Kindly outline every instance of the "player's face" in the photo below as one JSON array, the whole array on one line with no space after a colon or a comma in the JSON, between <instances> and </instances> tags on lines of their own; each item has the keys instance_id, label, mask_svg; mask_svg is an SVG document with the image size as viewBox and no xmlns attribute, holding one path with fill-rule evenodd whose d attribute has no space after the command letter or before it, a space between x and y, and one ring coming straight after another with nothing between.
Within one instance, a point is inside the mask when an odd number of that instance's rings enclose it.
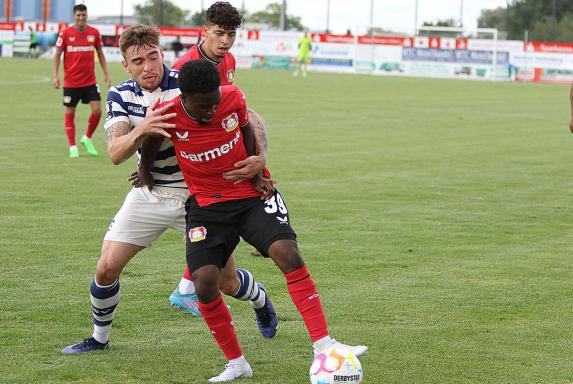
<instances>
[{"instance_id":1,"label":"player's face","mask_svg":"<svg viewBox=\"0 0 573 384\"><path fill-rule=\"evenodd\" d=\"M219 87L215 91L203 94L183 95L182 96L183 103L186 110L189 114L201 124L207 124L213 121L215 112L221 100L221 92Z\"/></svg>"},{"instance_id":2,"label":"player's face","mask_svg":"<svg viewBox=\"0 0 573 384\"><path fill-rule=\"evenodd\" d=\"M88 12L84 11L77 10L74 14L75 27L81 30L85 28L87 24L87 13Z\"/></svg>"},{"instance_id":3,"label":"player's face","mask_svg":"<svg viewBox=\"0 0 573 384\"><path fill-rule=\"evenodd\" d=\"M236 38L236 29L226 29L220 26L212 24L205 25L204 34L204 41L202 48L208 57L216 61L220 61L231 48Z\"/></svg>"},{"instance_id":4,"label":"player's face","mask_svg":"<svg viewBox=\"0 0 573 384\"><path fill-rule=\"evenodd\" d=\"M150 92L155 91L160 85L164 75L163 58L163 51L157 46L144 47L146 46L131 46L126 50L124 59L122 63L126 71L130 73L137 84L143 89Z\"/></svg>"}]
</instances>

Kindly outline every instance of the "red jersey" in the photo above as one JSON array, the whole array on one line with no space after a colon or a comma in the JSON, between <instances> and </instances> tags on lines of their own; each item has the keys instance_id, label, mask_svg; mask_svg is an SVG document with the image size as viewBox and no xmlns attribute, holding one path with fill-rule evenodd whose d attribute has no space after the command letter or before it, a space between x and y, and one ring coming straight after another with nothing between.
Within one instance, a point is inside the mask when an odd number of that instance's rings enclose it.
<instances>
[{"instance_id":1,"label":"red jersey","mask_svg":"<svg viewBox=\"0 0 573 384\"><path fill-rule=\"evenodd\" d=\"M102 47L102 40L99 31L93 27L87 26L83 32L78 31L73 25L63 30L59 35L55 46L64 52L64 88L77 88L84 87L96 84L94 53L95 48Z\"/></svg>"},{"instance_id":2,"label":"red jersey","mask_svg":"<svg viewBox=\"0 0 573 384\"><path fill-rule=\"evenodd\" d=\"M221 101L216 110L213 121L207 124L200 124L188 114L182 105L181 97L179 96L172 100L174 107L168 112L177 114L169 123L175 124L177 128L167 130L171 136L180 168L191 195L195 195L197 202L200 206L205 206L220 202L260 196L251 183L247 181L236 184L232 181L223 179L223 173L234 169L234 163L247 158L241 127L248 123L248 115L246 101L242 92L238 87L232 85L220 87L222 95ZM163 102L160 106L167 104Z\"/></svg>"},{"instance_id":3,"label":"red jersey","mask_svg":"<svg viewBox=\"0 0 573 384\"><path fill-rule=\"evenodd\" d=\"M196 45L190 48L188 52L176 61L172 68L179 71L186 62L195 60L204 59L216 65L219 71L221 80L221 86L230 85L233 83L235 75L236 63L234 56L228 51L220 62L214 61L207 57L201 48L202 44L199 45Z\"/></svg>"}]
</instances>

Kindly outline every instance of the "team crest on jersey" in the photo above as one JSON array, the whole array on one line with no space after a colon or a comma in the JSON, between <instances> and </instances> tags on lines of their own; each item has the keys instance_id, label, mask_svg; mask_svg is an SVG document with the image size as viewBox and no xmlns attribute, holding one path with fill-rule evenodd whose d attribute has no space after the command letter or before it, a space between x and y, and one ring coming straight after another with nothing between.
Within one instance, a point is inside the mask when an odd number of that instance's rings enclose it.
<instances>
[{"instance_id":1,"label":"team crest on jersey","mask_svg":"<svg viewBox=\"0 0 573 384\"><path fill-rule=\"evenodd\" d=\"M205 227L201 226L202 227L196 227L189 230L189 238L191 242L196 242L201 241L205 239L207 235L207 230Z\"/></svg>"},{"instance_id":2,"label":"team crest on jersey","mask_svg":"<svg viewBox=\"0 0 573 384\"><path fill-rule=\"evenodd\" d=\"M228 69L227 72L227 80L232 83L234 81L235 71L232 69Z\"/></svg>"},{"instance_id":3,"label":"team crest on jersey","mask_svg":"<svg viewBox=\"0 0 573 384\"><path fill-rule=\"evenodd\" d=\"M93 43L95 40L95 36L93 35L87 35L87 41L91 43Z\"/></svg>"},{"instance_id":4,"label":"team crest on jersey","mask_svg":"<svg viewBox=\"0 0 573 384\"><path fill-rule=\"evenodd\" d=\"M185 131L182 133L176 131L176 135L180 142L181 141L189 141L188 135L189 137L189 131Z\"/></svg>"},{"instance_id":5,"label":"team crest on jersey","mask_svg":"<svg viewBox=\"0 0 573 384\"><path fill-rule=\"evenodd\" d=\"M230 132L234 130L238 127L239 124L238 117L237 113L234 112L228 116L224 119L223 119L221 123L223 128L228 132Z\"/></svg>"}]
</instances>

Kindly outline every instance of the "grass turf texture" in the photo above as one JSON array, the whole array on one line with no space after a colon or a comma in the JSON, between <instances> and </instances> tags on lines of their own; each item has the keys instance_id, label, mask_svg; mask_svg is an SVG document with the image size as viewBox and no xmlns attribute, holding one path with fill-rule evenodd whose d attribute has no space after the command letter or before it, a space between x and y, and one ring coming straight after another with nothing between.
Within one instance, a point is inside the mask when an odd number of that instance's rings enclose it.
<instances>
[{"instance_id":1,"label":"grass turf texture","mask_svg":"<svg viewBox=\"0 0 573 384\"><path fill-rule=\"evenodd\" d=\"M237 80L252 107L265 117L270 127L269 165L289 208L303 253L319 289L332 334L342 342L368 344L371 350L361 358L367 384L390 383L568 383L573 381L573 302L571 177L572 137L568 130L568 87L560 86L357 76L312 73L306 78L293 78L288 72L238 71ZM101 155L93 159L80 147L81 158L68 160L60 91L53 90L49 81L51 62L1 59L0 64L0 130L2 149L0 305L0 377L2 382L41 382L202 383L222 370L225 361L203 321L169 308L167 298L177 283L184 266L184 244L181 234L169 230L154 247L135 257L122 274L122 298L115 318L108 352L63 357L58 350L91 334L89 288L105 230L128 190L127 176L134 168L134 160L114 167L106 156L102 125L95 133L95 143ZM281 274L270 261L250 256L250 248L243 244L238 248L238 264L248 269L267 286L281 320L278 335L272 340L263 339L256 328L253 311L247 304L228 299L246 356L254 368L254 383L305 384L311 360L310 343L304 325L291 302ZM78 139L85 130L89 108L80 104L77 114ZM110 65L114 84L128 78L117 63Z\"/></svg>"}]
</instances>

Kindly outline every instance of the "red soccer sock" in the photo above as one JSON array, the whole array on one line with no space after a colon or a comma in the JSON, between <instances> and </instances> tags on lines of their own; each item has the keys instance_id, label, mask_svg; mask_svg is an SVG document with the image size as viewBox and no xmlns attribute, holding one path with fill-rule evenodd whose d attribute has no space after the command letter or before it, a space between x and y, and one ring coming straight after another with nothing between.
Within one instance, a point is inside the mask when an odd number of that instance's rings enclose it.
<instances>
[{"instance_id":1,"label":"red soccer sock","mask_svg":"<svg viewBox=\"0 0 573 384\"><path fill-rule=\"evenodd\" d=\"M312 341L314 342L324 337L329 335L326 318L314 283L305 265L298 270L285 274L285 278L287 283L287 287L292 300L302 317L304 321Z\"/></svg>"},{"instance_id":2,"label":"red soccer sock","mask_svg":"<svg viewBox=\"0 0 573 384\"><path fill-rule=\"evenodd\" d=\"M75 134L76 130L74 121L75 113L64 113L64 123L66 135L69 143L69 146L74 146L76 145L75 138Z\"/></svg>"},{"instance_id":3,"label":"red soccer sock","mask_svg":"<svg viewBox=\"0 0 573 384\"><path fill-rule=\"evenodd\" d=\"M199 308L208 327L228 361L244 356L236 334L233 323L233 320L229 311L222 298L221 293L213 302L205 304L199 300Z\"/></svg>"},{"instance_id":4,"label":"red soccer sock","mask_svg":"<svg viewBox=\"0 0 573 384\"><path fill-rule=\"evenodd\" d=\"M99 123L101 117L101 113L96 114L92 113L89 118L87 130L85 136L90 140Z\"/></svg>"},{"instance_id":5,"label":"red soccer sock","mask_svg":"<svg viewBox=\"0 0 573 384\"><path fill-rule=\"evenodd\" d=\"M189 269L188 266L185 269L185 270L182 277L187 280L192 281L192 277Z\"/></svg>"}]
</instances>

